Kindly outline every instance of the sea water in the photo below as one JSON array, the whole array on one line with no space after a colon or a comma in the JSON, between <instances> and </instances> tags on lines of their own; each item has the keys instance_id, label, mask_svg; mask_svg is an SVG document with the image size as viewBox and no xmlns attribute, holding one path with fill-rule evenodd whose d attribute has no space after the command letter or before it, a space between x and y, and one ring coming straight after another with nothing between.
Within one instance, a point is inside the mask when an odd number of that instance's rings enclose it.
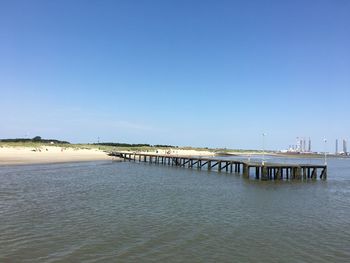
<instances>
[{"instance_id":1,"label":"sea water","mask_svg":"<svg viewBox=\"0 0 350 263\"><path fill-rule=\"evenodd\" d=\"M96 162L64 164L14 166L0 166L0 262L280 262L350 262L350 159L328 159L328 180L304 181L260 181L244 178L238 174L174 167L144 163L122 162ZM287 162L299 162L307 160L292 159ZM316 163L322 160L308 160Z\"/></svg>"}]
</instances>

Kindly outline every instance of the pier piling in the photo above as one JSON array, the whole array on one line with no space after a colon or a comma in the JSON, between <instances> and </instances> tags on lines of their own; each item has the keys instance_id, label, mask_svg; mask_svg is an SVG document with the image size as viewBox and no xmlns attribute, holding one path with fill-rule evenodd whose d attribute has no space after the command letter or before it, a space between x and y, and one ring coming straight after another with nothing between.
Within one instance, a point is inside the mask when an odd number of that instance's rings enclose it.
<instances>
[{"instance_id":1,"label":"pier piling","mask_svg":"<svg viewBox=\"0 0 350 263\"><path fill-rule=\"evenodd\" d=\"M140 162L147 162L151 164L159 164L171 166L175 166L201 169L205 168L209 171L214 170L220 172L224 171L228 173L242 174L246 178L255 175L255 179L260 180L281 180L285 179L288 180L292 179L299 180L314 180L318 177L323 180L327 179L327 165L301 164L288 164L268 163L248 162L237 160L225 160L213 158L201 157L179 156L166 155L117 152L113 152L109 155L122 158L127 161Z\"/></svg>"}]
</instances>

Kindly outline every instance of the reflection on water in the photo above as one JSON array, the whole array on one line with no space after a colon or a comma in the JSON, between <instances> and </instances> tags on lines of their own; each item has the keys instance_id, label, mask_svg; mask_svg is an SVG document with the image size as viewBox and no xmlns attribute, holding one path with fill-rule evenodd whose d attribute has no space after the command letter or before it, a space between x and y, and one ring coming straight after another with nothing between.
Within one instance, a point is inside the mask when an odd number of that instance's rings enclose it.
<instances>
[{"instance_id":1,"label":"reflection on water","mask_svg":"<svg viewBox=\"0 0 350 263\"><path fill-rule=\"evenodd\" d=\"M238 175L146 164L97 162L93 163L21 166L0 168L0 262L52 262L56 261L119 262L197 262L206 261L215 262L344 262L350 259L350 160L329 159L328 181L296 182L289 181L277 182L247 180ZM289 158L288 162L299 162L303 160Z\"/></svg>"}]
</instances>

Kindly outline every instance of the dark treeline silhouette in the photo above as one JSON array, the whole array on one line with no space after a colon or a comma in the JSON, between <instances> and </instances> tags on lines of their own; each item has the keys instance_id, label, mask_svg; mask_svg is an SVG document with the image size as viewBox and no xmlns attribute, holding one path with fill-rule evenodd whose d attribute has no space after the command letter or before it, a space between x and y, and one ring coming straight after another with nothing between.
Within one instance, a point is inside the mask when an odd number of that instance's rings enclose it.
<instances>
[{"instance_id":1,"label":"dark treeline silhouette","mask_svg":"<svg viewBox=\"0 0 350 263\"><path fill-rule=\"evenodd\" d=\"M39 136L37 136L33 138L24 138L4 139L0 139L0 142L33 142L50 143L52 142L58 144L70 144L70 142L57 140L55 139L44 139ZM172 147L174 148L178 146L168 145L164 145L156 144L158 145L143 144L139 144L119 143L107 142L104 142L100 143L93 143L92 145L110 146L117 147L151 147L164 148L168 148Z\"/></svg>"},{"instance_id":2,"label":"dark treeline silhouette","mask_svg":"<svg viewBox=\"0 0 350 263\"><path fill-rule=\"evenodd\" d=\"M141 144L136 144L120 143L104 142L102 143L94 143L93 145L109 146L118 147L156 147L160 148L169 147L175 147L177 146L167 145L159 145Z\"/></svg>"},{"instance_id":3,"label":"dark treeline silhouette","mask_svg":"<svg viewBox=\"0 0 350 263\"><path fill-rule=\"evenodd\" d=\"M54 139L43 139L39 136L36 136L36 137L29 139L31 138L23 138L5 139L0 139L0 142L34 142L49 143L54 142L52 143L66 144L70 144L70 143L66 141L62 141Z\"/></svg>"},{"instance_id":4,"label":"dark treeline silhouette","mask_svg":"<svg viewBox=\"0 0 350 263\"><path fill-rule=\"evenodd\" d=\"M153 145L154 147L163 148L178 148L178 146L168 145Z\"/></svg>"}]
</instances>

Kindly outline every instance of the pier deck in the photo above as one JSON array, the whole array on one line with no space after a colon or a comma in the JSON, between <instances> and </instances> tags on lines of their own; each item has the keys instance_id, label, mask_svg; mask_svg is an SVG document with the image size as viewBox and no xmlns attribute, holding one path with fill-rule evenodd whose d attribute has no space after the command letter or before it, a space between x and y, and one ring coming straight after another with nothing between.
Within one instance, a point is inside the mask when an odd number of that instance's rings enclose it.
<instances>
[{"instance_id":1,"label":"pier deck","mask_svg":"<svg viewBox=\"0 0 350 263\"><path fill-rule=\"evenodd\" d=\"M150 154L123 152L113 152L109 155L122 158L125 160L143 162L173 166L202 169L205 169L209 171L214 170L220 172L239 173L248 178L252 176L261 180L283 180L298 179L300 180L315 179L319 178L323 180L327 179L327 165L303 164L268 163L254 162L248 162L240 160L228 160L216 158L185 156Z\"/></svg>"}]
</instances>

